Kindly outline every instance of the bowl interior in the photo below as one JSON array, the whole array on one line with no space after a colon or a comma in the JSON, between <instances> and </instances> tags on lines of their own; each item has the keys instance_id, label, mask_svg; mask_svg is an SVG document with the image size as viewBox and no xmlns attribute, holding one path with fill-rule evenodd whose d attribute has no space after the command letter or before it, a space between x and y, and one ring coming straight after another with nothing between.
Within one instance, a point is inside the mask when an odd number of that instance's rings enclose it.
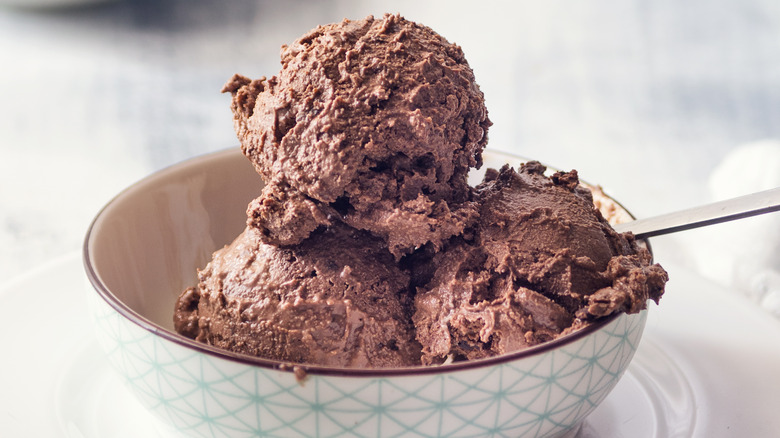
<instances>
[{"instance_id":1,"label":"bowl interior","mask_svg":"<svg viewBox=\"0 0 780 438\"><path fill-rule=\"evenodd\" d=\"M238 147L196 158L163 170L137 183L121 193L104 208L94 222L85 245L90 263L98 277L113 294L133 311L152 322L173 331L173 309L177 297L185 288L197 284L196 268L202 268L210 260L212 252L233 240L244 228L246 220L245 212L248 203L259 195L264 183Z\"/></svg>"}]
</instances>

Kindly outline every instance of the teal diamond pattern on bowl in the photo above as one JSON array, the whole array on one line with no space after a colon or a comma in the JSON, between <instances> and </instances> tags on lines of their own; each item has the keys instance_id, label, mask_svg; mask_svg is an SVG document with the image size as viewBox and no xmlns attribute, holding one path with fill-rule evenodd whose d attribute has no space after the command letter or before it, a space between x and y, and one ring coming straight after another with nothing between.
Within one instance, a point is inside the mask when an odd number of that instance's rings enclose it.
<instances>
[{"instance_id":1,"label":"teal diamond pattern on bowl","mask_svg":"<svg viewBox=\"0 0 780 438\"><path fill-rule=\"evenodd\" d=\"M438 374L398 375L383 377L346 377L311 375L300 384L293 373L253 366L198 352L159 337L127 320L92 292L91 304L100 342L110 361L141 401L160 417L187 436L214 437L399 437L488 437L555 436L575 426L609 393L625 370L638 345L646 319L646 311L636 315L622 315L598 332L548 352L493 366L477 367Z\"/></svg>"}]
</instances>

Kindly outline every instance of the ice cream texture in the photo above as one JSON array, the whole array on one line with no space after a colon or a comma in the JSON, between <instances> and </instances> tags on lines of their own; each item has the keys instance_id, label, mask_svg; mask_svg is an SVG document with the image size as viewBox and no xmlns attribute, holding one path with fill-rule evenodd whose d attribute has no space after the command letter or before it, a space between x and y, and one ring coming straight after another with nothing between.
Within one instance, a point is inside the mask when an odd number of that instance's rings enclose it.
<instances>
[{"instance_id":1,"label":"ice cream texture","mask_svg":"<svg viewBox=\"0 0 780 438\"><path fill-rule=\"evenodd\" d=\"M650 253L635 242L631 236L616 233L594 205L590 190L580 185L576 172L557 172L548 177L544 175L546 168L536 161L523 164L518 173L507 165L499 171L489 170L483 182L474 191L480 219L469 234L453 239L446 249L435 254L420 268L423 286L418 287L413 318L417 336L423 347L423 364L440 363L451 357L458 359L476 359L515 351L553 339L582 327L599 318L620 311L634 313L645 308L648 299L659 301L667 278L666 271L651 262Z\"/></svg>"},{"instance_id":2,"label":"ice cream texture","mask_svg":"<svg viewBox=\"0 0 780 438\"><path fill-rule=\"evenodd\" d=\"M253 79L234 74L222 91L230 93L235 128L243 151L267 184L247 208L247 227L231 244L215 252L210 263L198 272L198 284L181 293L173 317L178 333L227 350L289 363L343 367L405 367L488 357L522 349L566 335L616 312L637 312L662 296L668 275L630 235L615 232L595 206L591 191L580 184L576 171L551 173L533 160L518 168L487 169L484 181L473 188L466 182L469 171L480 166L490 123L482 94L461 49L426 27L394 14L320 26L281 50L282 68L277 77Z\"/></svg>"},{"instance_id":3,"label":"ice cream texture","mask_svg":"<svg viewBox=\"0 0 780 438\"><path fill-rule=\"evenodd\" d=\"M176 325L181 333L224 349L295 363L315 363L323 365L360 367L398 367L419 364L420 346L415 340L409 314L412 297L408 294L409 275L397 267L379 239L343 225L335 225L316 232L298 246L283 248L262 243L256 229L249 227L231 244L216 252L211 263L199 273L199 286L188 289L179 299Z\"/></svg>"},{"instance_id":4,"label":"ice cream texture","mask_svg":"<svg viewBox=\"0 0 780 438\"><path fill-rule=\"evenodd\" d=\"M249 208L251 221L266 242L279 245L297 244L318 227L340 221L384 238L396 258L430 242L437 247L446 239L462 232L471 211L462 207L468 196L467 172L481 163L481 152L487 141L487 130L490 125L484 99L461 49L426 27L389 14L380 20L370 18L318 27L282 50L282 69L277 77L252 80L236 74L223 89L233 94L232 105L236 129L243 150L268 183L264 192Z\"/></svg>"}]
</instances>

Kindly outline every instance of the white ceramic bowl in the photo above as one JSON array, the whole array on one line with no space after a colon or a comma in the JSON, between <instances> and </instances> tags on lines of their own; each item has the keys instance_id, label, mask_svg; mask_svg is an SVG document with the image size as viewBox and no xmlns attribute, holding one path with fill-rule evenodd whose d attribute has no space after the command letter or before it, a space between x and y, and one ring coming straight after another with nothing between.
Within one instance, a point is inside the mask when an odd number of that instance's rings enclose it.
<instances>
[{"instance_id":1,"label":"white ceramic bowl","mask_svg":"<svg viewBox=\"0 0 780 438\"><path fill-rule=\"evenodd\" d=\"M488 359L440 366L380 370L307 367L305 379L281 363L218 350L174 333L172 319L175 299L184 288L196 284L196 269L208 263L212 252L230 241L244 228L246 204L261 192L262 182L238 147L189 160L151 175L118 195L97 216L87 234L84 247L84 263L90 283L90 302L99 340L110 361L144 405L186 436L217 437L477 437L500 436L523 437L560 436L571 432L604 399L624 373L638 345L646 320L646 311L633 315L620 314L572 335L516 353ZM518 164L518 159L489 151L485 153L486 165Z\"/></svg>"}]
</instances>

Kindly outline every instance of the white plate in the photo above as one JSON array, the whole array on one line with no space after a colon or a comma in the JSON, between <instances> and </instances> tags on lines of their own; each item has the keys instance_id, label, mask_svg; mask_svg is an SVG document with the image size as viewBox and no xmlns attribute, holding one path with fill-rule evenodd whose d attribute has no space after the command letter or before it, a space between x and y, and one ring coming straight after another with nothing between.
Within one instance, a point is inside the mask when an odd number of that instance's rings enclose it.
<instances>
[{"instance_id":1,"label":"white plate","mask_svg":"<svg viewBox=\"0 0 780 438\"><path fill-rule=\"evenodd\" d=\"M753 305L683 270L675 270L667 266L672 278L660 307L651 309L646 335L626 375L608 397L573 435L582 438L611 437L690 437L775 436L780 425L780 324ZM108 366L93 337L84 304L85 283L79 254L73 254L29 273L0 288L0 340L4 353L0 365L0 436L60 436L80 438L149 437L165 438L174 435L142 408Z\"/></svg>"}]
</instances>

